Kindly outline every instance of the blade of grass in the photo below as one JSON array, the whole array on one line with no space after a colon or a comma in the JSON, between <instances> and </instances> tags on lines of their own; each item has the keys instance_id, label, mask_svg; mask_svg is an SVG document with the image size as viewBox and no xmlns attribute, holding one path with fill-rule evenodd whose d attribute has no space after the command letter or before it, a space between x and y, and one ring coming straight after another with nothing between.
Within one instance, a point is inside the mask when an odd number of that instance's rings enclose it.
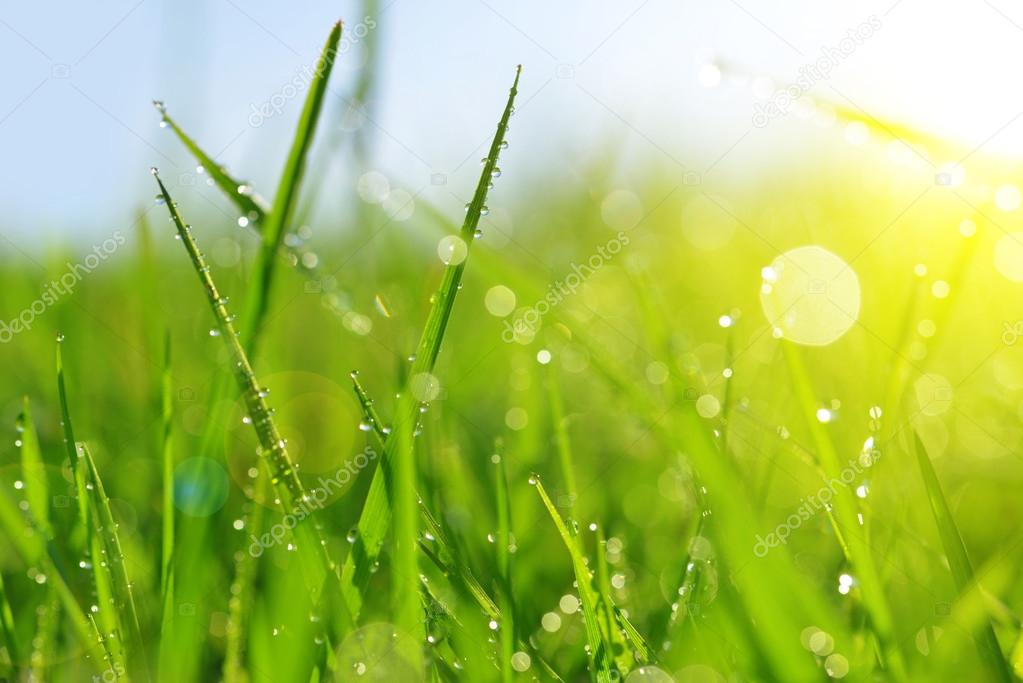
<instances>
[{"instance_id":1,"label":"blade of grass","mask_svg":"<svg viewBox=\"0 0 1023 683\"><path fill-rule=\"evenodd\" d=\"M154 103L167 124L209 171L214 181L238 206L249 223L260 226L261 244L247 292L241 332L241 345L232 333L231 341L243 355L254 358L267 310L277 258L282 248L288 248L284 239L293 213L301 184L307 155L314 136L329 78L338 49L342 26L338 21L332 28L317 62L289 154L283 169L273 204L268 210L249 185L235 181L168 117L162 103ZM226 402L222 400L228 391L229 381L223 373L217 373L210 391L210 413L201 437L200 453L209 453L224 423ZM316 565L322 564L333 583L334 572L318 529L309 530L308 525L299 525L296 536L322 547L320 561L316 562L308 549L309 542L299 542L303 563L315 595L319 594L322 572ZM233 624L245 622L250 603L240 602L233 613ZM288 487L299 481L292 468L270 466L270 472L289 470ZM262 514L251 519L250 531L259 536L263 518ZM255 571L243 565L256 559L243 557L239 565L246 577L255 577ZM291 514L293 505L306 503L305 499L293 495L284 510ZM226 663L233 672L236 660L232 657ZM304 263L299 252L292 261L297 264ZM273 451L262 445L274 458ZM250 416L256 420L250 406ZM247 587L238 586L244 593Z\"/></svg>"},{"instance_id":2,"label":"blade of grass","mask_svg":"<svg viewBox=\"0 0 1023 683\"><path fill-rule=\"evenodd\" d=\"M103 541L95 532L91 487L89 474L79 455L70 413L63 363L62 347L64 340L63 334L58 334L56 346L56 369L59 401L65 450L75 483L79 526L83 537L79 548L91 573L95 592L95 615L89 614L89 621L95 624L104 643L103 647L113 662L111 666L113 670L128 671L125 649L127 644L124 638L117 638L113 646L108 645L104 635L113 632L122 633L118 609L110 607L115 603L112 586L111 565L103 559Z\"/></svg>"},{"instance_id":3,"label":"blade of grass","mask_svg":"<svg viewBox=\"0 0 1023 683\"><path fill-rule=\"evenodd\" d=\"M175 578L174 561L175 531L174 476L173 423L174 416L173 389L171 370L171 339L169 329L165 331L163 368L160 385L162 479L162 535L161 558L161 619L158 667L160 681L171 678L175 670L172 646L172 632L174 628L174 582Z\"/></svg>"},{"instance_id":4,"label":"blade of grass","mask_svg":"<svg viewBox=\"0 0 1023 683\"><path fill-rule=\"evenodd\" d=\"M599 623L600 616L597 595L593 588L593 577L579 548L574 535L569 529L546 492L538 476L534 474L530 478L530 483L535 486L543 503L551 517L570 555L583 610L583 615L588 645L588 657L593 675L598 683L609 683L613 680L610 659L611 651L611 643L607 641L602 633Z\"/></svg>"},{"instance_id":5,"label":"blade of grass","mask_svg":"<svg viewBox=\"0 0 1023 683\"><path fill-rule=\"evenodd\" d=\"M22 474L29 511L48 543L53 540L53 530L50 518L50 492L48 479L35 425L30 413L28 396L23 398L23 409L17 420L18 441L20 447ZM59 603L54 588L48 585L46 596L37 610L36 632L32 640L32 651L28 659L30 676L37 680L45 680L49 677L47 671L47 653L56 651ZM9 641L9 650L15 663L19 663L19 652L11 630ZM10 611L0 578L0 607L6 611ZM2 614L4 621L8 615ZM5 622L4 631L8 630Z\"/></svg>"},{"instance_id":6,"label":"blade of grass","mask_svg":"<svg viewBox=\"0 0 1023 683\"><path fill-rule=\"evenodd\" d=\"M110 568L113 581L113 593L121 624L126 626L128 637L127 649L136 663L132 677L136 679L148 680L145 649L131 583L128 577L118 530L118 525L112 513L106 492L94 460L87 445L83 443L78 445L78 451L86 466L90 481L94 510L98 518L99 536L103 546L103 557Z\"/></svg>"},{"instance_id":7,"label":"blade of grass","mask_svg":"<svg viewBox=\"0 0 1023 683\"><path fill-rule=\"evenodd\" d=\"M381 549L390 523L391 505L387 498L384 467L377 467L358 524L357 540L345 561L341 577L345 599L353 616L358 617L362 604L361 593L370 574L370 567L375 563ZM417 348L409 375L409 379L432 373L463 273L467 262L467 258L446 268L440 288L434 296L432 305ZM468 250L475 237L513 108L521 70L519 66L499 123L474 195L470 203L459 235ZM395 427L402 425L405 430L412 430L419 413L419 404L407 387L401 393L403 398L400 402ZM394 461L398 439L388 438L382 465ZM410 512L404 510L406 542L408 539ZM405 462L398 466L414 470L414 463ZM411 453L403 453L402 460L411 461Z\"/></svg>"},{"instance_id":8,"label":"blade of grass","mask_svg":"<svg viewBox=\"0 0 1023 683\"><path fill-rule=\"evenodd\" d=\"M271 483L283 510L298 519L293 532L310 590L317 603L325 578L337 576L312 510L307 509L309 498L299 478L285 441L277 428L266 400L267 393L258 382L245 350L239 340L231 315L210 274L210 269L189 227L184 223L173 201L154 168L153 173L170 213L173 222L206 293L220 336L224 339L231 357L235 377L260 446L259 454L271 477Z\"/></svg>"},{"instance_id":9,"label":"blade of grass","mask_svg":"<svg viewBox=\"0 0 1023 683\"><path fill-rule=\"evenodd\" d=\"M2 574L0 572L0 624L8 654L14 668L14 673L17 674L18 668L21 661L21 649L18 643L14 622L13 614L7 594Z\"/></svg>"},{"instance_id":10,"label":"blade of grass","mask_svg":"<svg viewBox=\"0 0 1023 683\"><path fill-rule=\"evenodd\" d=\"M82 610L55 561L56 553L51 543L45 542L43 533L29 513L23 511L4 489L0 494L0 528L4 529L7 539L24 562L30 566L39 566L48 584L52 586L70 620L73 631L98 671L103 655L98 646L99 631L91 624L89 619Z\"/></svg>"},{"instance_id":11,"label":"blade of grass","mask_svg":"<svg viewBox=\"0 0 1023 683\"><path fill-rule=\"evenodd\" d=\"M293 213L303 177L307 154L312 143L342 30L342 23L337 21L329 35L316 65L292 145L281 176L271 209L263 225L261 246L253 271L253 280L246 306L242 336L246 343L254 336L261 325L268 304L269 294L275 270L276 257L283 243L287 225Z\"/></svg>"},{"instance_id":12,"label":"blade of grass","mask_svg":"<svg viewBox=\"0 0 1023 683\"><path fill-rule=\"evenodd\" d=\"M836 535L843 539L846 558L857 572L865 607L870 615L870 626L878 640L885 666L896 680L905 680L906 674L902 656L895 639L893 620L869 544L859 525L856 500L849 487L843 486L836 489L830 516ZM804 421L811 435L824 475L829 481L840 477L842 468L837 451L823 424L816 419L817 403L811 381L798 350L793 343L783 341L782 346Z\"/></svg>"},{"instance_id":13,"label":"blade of grass","mask_svg":"<svg viewBox=\"0 0 1023 683\"><path fill-rule=\"evenodd\" d=\"M615 606L611 593L608 568L604 551L605 542L603 528L597 527L597 552L601 610L603 617L602 625L607 639L621 646L613 650L620 653L619 669L626 671L631 669L631 659L628 655L627 640L633 641L635 650L642 655L641 660L645 663L651 661L651 651L634 627ZM565 422L564 403L559 382L554 369L545 365L546 382L551 409L551 415L559 459L559 464L566 491L573 511L578 502L573 463L571 442Z\"/></svg>"},{"instance_id":14,"label":"blade of grass","mask_svg":"<svg viewBox=\"0 0 1023 683\"><path fill-rule=\"evenodd\" d=\"M203 170L214 182L237 206L250 225L261 223L269 211L269 207L263 198L253 192L249 183L240 181L232 177L223 166L219 164L202 150L196 142L181 129L174 119L170 117L163 102L154 100L154 105L161 116L161 123L166 124L199 162Z\"/></svg>"},{"instance_id":15,"label":"blade of grass","mask_svg":"<svg viewBox=\"0 0 1023 683\"><path fill-rule=\"evenodd\" d=\"M166 112L166 108L162 102L154 102L162 119L196 158L204 170L208 170L213 181L236 206L245 220L238 220L258 235L262 235L266 218L271 210L270 204L252 189L251 185L230 175L224 167L216 163ZM342 297L329 295L338 293L336 280L324 275L317 261L306 255L310 253L308 246L303 243L293 244L286 239L281 246L287 255L287 261L323 294L322 301L334 313L342 315L350 311L341 303Z\"/></svg>"},{"instance_id":16,"label":"blade of grass","mask_svg":"<svg viewBox=\"0 0 1023 683\"><path fill-rule=\"evenodd\" d=\"M555 370L548 365L544 365L544 369L550 404L552 425L554 432L561 473L565 490L573 510L577 502L577 486L572 461L571 444L567 430L563 399L559 382Z\"/></svg>"},{"instance_id":17,"label":"blade of grass","mask_svg":"<svg viewBox=\"0 0 1023 683\"><path fill-rule=\"evenodd\" d=\"M171 343L169 329L165 333L163 371L161 377L162 466L163 470L162 493L162 541L161 564L161 593L166 604L168 594L173 594L173 567L175 514L174 495L174 458L172 437L174 413L173 405L171 367Z\"/></svg>"},{"instance_id":18,"label":"blade of grass","mask_svg":"<svg viewBox=\"0 0 1023 683\"><path fill-rule=\"evenodd\" d=\"M913 430L914 448L931 509L956 587L961 595L971 590L974 583L974 572L963 541L935 471L920 436ZM984 625L980 640L977 644L981 654L998 678L1006 683L1011 682L1013 678L989 618Z\"/></svg>"},{"instance_id":19,"label":"blade of grass","mask_svg":"<svg viewBox=\"0 0 1023 683\"><path fill-rule=\"evenodd\" d=\"M465 560L457 554L455 547L440 524L427 507L420 495L420 515L426 525L420 545L421 550L451 582L454 587L478 606L487 619L502 624L502 611L476 578ZM369 425L382 450L390 433L371 399L358 378L358 372L354 370L351 374L354 390L365 415L365 423ZM528 640L519 637L516 642L520 650L531 652L532 659L538 662L549 679L558 681L562 680L548 663ZM427 540L432 540L437 545L437 551L430 547ZM439 553L446 555L451 560L445 561Z\"/></svg>"},{"instance_id":20,"label":"blade of grass","mask_svg":"<svg viewBox=\"0 0 1023 683\"><path fill-rule=\"evenodd\" d=\"M506 465L501 443L499 439L494 450L494 458L496 465L494 478L495 500L498 524L495 550L496 554L498 598L503 619L499 624L499 631L501 650L500 667L503 681L507 683L513 680L514 675L511 663L514 650L516 627L514 596L512 589L510 570L511 519L510 498L508 488Z\"/></svg>"},{"instance_id":21,"label":"blade of grass","mask_svg":"<svg viewBox=\"0 0 1023 683\"><path fill-rule=\"evenodd\" d=\"M20 444L21 466L26 498L31 512L48 540L53 536L50 518L50 502L49 485L36 429L30 411L27 395L23 400L23 407L17 421L18 440Z\"/></svg>"}]
</instances>

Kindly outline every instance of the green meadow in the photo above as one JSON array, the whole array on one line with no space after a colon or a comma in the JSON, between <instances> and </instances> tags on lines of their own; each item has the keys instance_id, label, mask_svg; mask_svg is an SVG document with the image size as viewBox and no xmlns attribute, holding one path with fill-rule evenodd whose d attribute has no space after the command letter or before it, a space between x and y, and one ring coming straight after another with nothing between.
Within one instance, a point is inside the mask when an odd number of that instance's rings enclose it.
<instances>
[{"instance_id":1,"label":"green meadow","mask_svg":"<svg viewBox=\"0 0 1023 683\"><path fill-rule=\"evenodd\" d=\"M513 67L476 86L476 107L493 115L493 128L465 133L483 141L478 177L442 206L391 188L381 172L365 173L353 189L322 183L323 161L343 165L360 151L340 141L327 89L342 29L333 26L307 87L276 187L251 187L244 169L224 169L170 102L157 102L152 121L193 156L196 180L219 190L216 206L197 199L179 175L153 168L145 196L112 195L139 211L131 228L102 231L96 245L50 244L27 260L8 252L0 276L0 429L7 429L0 457L0 679L8 681L560 681L714 683L749 681L1013 681L1023 674L1020 500L1023 379L1018 298L1023 272L1023 222L1009 164L974 155L966 181L940 163L966 152L904 127L832 106L827 128L807 126L807 143L827 153L782 160L760 175L685 170L656 155L621 171L611 140L578 178L517 171L507 145L533 144L517 135L517 96L531 72ZM343 190L350 212L324 219L317 202Z\"/></svg>"}]
</instances>

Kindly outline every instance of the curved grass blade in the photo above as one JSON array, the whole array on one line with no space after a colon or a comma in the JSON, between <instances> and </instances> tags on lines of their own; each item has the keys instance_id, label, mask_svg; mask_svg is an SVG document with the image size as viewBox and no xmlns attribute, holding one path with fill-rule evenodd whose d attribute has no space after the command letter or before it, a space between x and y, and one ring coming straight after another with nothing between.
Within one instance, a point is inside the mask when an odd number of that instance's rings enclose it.
<instances>
[{"instance_id":1,"label":"curved grass blade","mask_svg":"<svg viewBox=\"0 0 1023 683\"><path fill-rule=\"evenodd\" d=\"M308 151L311 146L319 117L330 74L333 66L343 25L339 20L333 27L317 63L290 151L283 170L270 212L266 216L262 230L262 246L258 254L254 269L254 276L246 306L245 326L242 331L244 340L248 343L260 326L268 304L269 294L275 269L276 257L284 241L285 227L289 222L293 213L301 184Z\"/></svg>"},{"instance_id":2,"label":"curved grass blade","mask_svg":"<svg viewBox=\"0 0 1023 683\"><path fill-rule=\"evenodd\" d=\"M161 377L161 389L162 463L163 471L162 492L163 496L162 512L161 594L167 602L167 596L173 592L173 569L175 508L174 503L174 460L172 434L174 414L172 392L171 363L171 345L169 329L165 334L163 371Z\"/></svg>"},{"instance_id":3,"label":"curved grass blade","mask_svg":"<svg viewBox=\"0 0 1023 683\"><path fill-rule=\"evenodd\" d=\"M175 120L168 115L164 103L159 101L154 103L162 119L196 158L214 182L236 206L241 214L240 222L257 234L261 236L266 217L271 210L269 203L251 188L251 184L231 176L225 168L220 165L201 149L195 141L182 130ZM306 244L300 243L294 244L286 239L281 246L287 255L287 261L317 289L322 292L324 305L338 315L350 312L341 302L343 297L329 295L338 292L336 281L325 276Z\"/></svg>"},{"instance_id":4,"label":"curved grass blade","mask_svg":"<svg viewBox=\"0 0 1023 683\"><path fill-rule=\"evenodd\" d=\"M384 468L377 467L358 524L358 538L346 560L341 573L342 589L351 614L357 618L362 606L361 593L370 575L370 569L380 552L390 523L391 503L387 498ZM436 293L414 357L409 378L431 374L435 363L467 260L463 259L460 263L450 265L446 268L440 288ZM475 237L502 147L514 103L521 71L519 66L503 113L500 119L473 198L469 205L459 236L468 250ZM411 431L419 412L419 404L405 386L394 427ZM393 462L397 451L398 439L389 438L386 442L383 464ZM411 453L402 453L398 456L404 461L398 466L414 470ZM403 514L407 526L410 515L406 509ZM402 501L404 507L410 501Z\"/></svg>"},{"instance_id":5,"label":"curved grass blade","mask_svg":"<svg viewBox=\"0 0 1023 683\"><path fill-rule=\"evenodd\" d=\"M560 384L553 368L543 365L550 404L552 425L554 431L560 469L566 493L572 509L576 506L578 493L574 471L571 445L566 424L564 405Z\"/></svg>"},{"instance_id":6,"label":"curved grass blade","mask_svg":"<svg viewBox=\"0 0 1023 683\"><path fill-rule=\"evenodd\" d=\"M592 671L598 683L609 683L614 680L611 668L610 655L612 651L611 643L605 639L599 624L600 612L597 593L593 590L593 577L578 546L575 536L569 530L538 478L535 474L530 477L530 483L536 487L542 501L560 534L570 555L582 604L585 627L589 648L588 655Z\"/></svg>"},{"instance_id":7,"label":"curved grass blade","mask_svg":"<svg viewBox=\"0 0 1023 683\"><path fill-rule=\"evenodd\" d=\"M298 521L293 531L308 584L317 603L325 578L336 577L325 543L312 511L308 506L310 500L299 479L285 441L278 430L266 400L267 392L260 386L236 331L232 317L210 274L210 269L192 234L191 228L184 223L173 201L154 168L153 172L174 224L203 286L212 309L219 334L223 337L230 353L235 377L260 445L259 455L271 476L270 481L284 511L295 516Z\"/></svg>"},{"instance_id":8,"label":"curved grass blade","mask_svg":"<svg viewBox=\"0 0 1023 683\"><path fill-rule=\"evenodd\" d=\"M627 639L623 630L617 624L618 618L611 591L610 574L605 552L606 540L602 526L597 525L596 532L597 545L596 550L597 565L594 585L596 589L601 628L606 641L612 644L611 652L618 671L630 671L635 663L628 646ZM577 535L573 538L582 552L581 539Z\"/></svg>"},{"instance_id":9,"label":"curved grass blade","mask_svg":"<svg viewBox=\"0 0 1023 683\"><path fill-rule=\"evenodd\" d=\"M0 573L0 631L3 635L8 654L14 668L16 674L21 660L21 652L16 634L13 615L3 580L2 573Z\"/></svg>"},{"instance_id":10,"label":"curved grass blade","mask_svg":"<svg viewBox=\"0 0 1023 683\"><path fill-rule=\"evenodd\" d=\"M98 518L99 536L104 549L103 556L112 576L113 582L112 591L121 625L125 625L129 638L127 645L132 656L137 662L134 677L148 681L145 652L138 615L133 594L131 583L128 578L116 522L113 516L105 489L90 451L86 444L82 443L77 448L79 456L84 462L87 469L95 512Z\"/></svg>"},{"instance_id":11,"label":"curved grass blade","mask_svg":"<svg viewBox=\"0 0 1023 683\"><path fill-rule=\"evenodd\" d=\"M161 122L167 125L199 162L203 170L214 182L236 205L249 225L261 223L270 209L263 198L252 192L250 184L233 178L225 168L205 153L191 137L187 135L169 115L163 102L154 100L154 105L161 116Z\"/></svg>"},{"instance_id":12,"label":"curved grass blade","mask_svg":"<svg viewBox=\"0 0 1023 683\"><path fill-rule=\"evenodd\" d=\"M50 499L49 484L36 430L29 407L28 396L23 398L23 409L17 420L18 441L20 447L22 474L29 511L48 543L53 540L53 531L50 519ZM32 642L32 651L28 659L30 676L37 680L47 680L47 653L55 651L57 634L59 603L51 585L47 590L47 595L37 611L37 627ZM0 580L0 608L7 613L0 614L0 619L6 621L9 611L6 597L3 593L2 578ZM17 649L12 630L8 639L12 660L18 663ZM3 629L7 632L7 623Z\"/></svg>"},{"instance_id":13,"label":"curved grass blade","mask_svg":"<svg viewBox=\"0 0 1023 683\"><path fill-rule=\"evenodd\" d=\"M171 342L169 329L165 331L164 352L164 361L160 387L161 423L162 499L161 596L161 621L158 666L160 681L170 678L174 669L172 648L174 623L174 582L175 578L174 557L175 534L174 473L173 430L174 406L173 402L171 368Z\"/></svg>"},{"instance_id":14,"label":"curved grass blade","mask_svg":"<svg viewBox=\"0 0 1023 683\"><path fill-rule=\"evenodd\" d=\"M842 545L845 556L858 574L864 605L871 617L870 625L880 644L885 666L895 680L906 680L906 673L901 651L896 643L893 620L870 545L861 530L857 516L857 503L852 492L846 487L839 487L836 491L829 517L837 537ZM801 405L804 421L811 435L824 476L829 480L839 477L842 468L837 451L829 435L815 416L817 407L811 380L797 348L791 342L782 344L797 399Z\"/></svg>"},{"instance_id":15,"label":"curved grass blade","mask_svg":"<svg viewBox=\"0 0 1023 683\"><path fill-rule=\"evenodd\" d=\"M53 589L70 620L73 631L86 652L90 654L98 670L103 655L98 646L99 632L82 610L54 559L55 554L51 544L45 541L43 533L29 513L22 511L5 490L0 495L0 528L4 529L8 541L24 562L30 566L38 566Z\"/></svg>"},{"instance_id":16,"label":"curved grass blade","mask_svg":"<svg viewBox=\"0 0 1023 683\"><path fill-rule=\"evenodd\" d=\"M56 341L56 365L59 403L61 411L61 422L65 448L75 484L78 513L78 521L82 536L81 544L74 549L81 552L91 572L95 593L97 610L95 616L89 613L89 620L96 627L101 638L106 642L103 634L121 630L118 610L110 608L115 602L110 564L103 560L103 541L95 532L95 518L89 473L79 457L69 406L63 365L62 348L64 336L59 334ZM113 646L103 645L113 662L112 670L127 671L125 644L124 638L118 638Z\"/></svg>"},{"instance_id":17,"label":"curved grass blade","mask_svg":"<svg viewBox=\"0 0 1023 683\"><path fill-rule=\"evenodd\" d=\"M420 497L420 514L425 525L424 538L419 544L421 550L464 596L475 602L487 619L502 623L502 611L479 582L465 560L456 553L455 547L440 524ZM375 407L374 403L359 380L357 370L351 373L354 389L365 416L365 423L369 425L380 447L384 447L390 432ZM516 641L519 649L530 652L533 659L538 662L550 680L561 681L560 677L529 641L520 638ZM425 540L431 538L437 547L436 552ZM450 559L446 562L439 553L446 555ZM379 496L378 499L386 500L386 496Z\"/></svg>"},{"instance_id":18,"label":"curved grass blade","mask_svg":"<svg viewBox=\"0 0 1023 683\"><path fill-rule=\"evenodd\" d=\"M505 683L512 681L514 676L511 662L514 651L516 628L516 613L510 573L511 511L505 459L502 454L502 445L499 439L494 451L496 460L495 477L495 501L498 523L496 545L496 562L498 574L498 598L503 619L500 623L500 639L501 653L500 664L502 679Z\"/></svg>"},{"instance_id":19,"label":"curved grass blade","mask_svg":"<svg viewBox=\"0 0 1023 683\"><path fill-rule=\"evenodd\" d=\"M26 498L29 508L39 527L44 533L47 539L51 539L53 534L50 519L50 503L49 485L36 429L30 413L27 395L23 400L23 409L17 420L18 439L20 444L21 466Z\"/></svg>"},{"instance_id":20,"label":"curved grass blade","mask_svg":"<svg viewBox=\"0 0 1023 683\"><path fill-rule=\"evenodd\" d=\"M79 460L75 445L76 443L68 405L66 386L63 367L62 352L63 335L59 333L57 337L56 354L56 367L58 391L58 396L61 412L61 425L63 433L65 451L70 466L78 482ZM88 497L84 492L84 478L78 490L78 503L79 521L86 534L87 540L91 533L91 526L89 522ZM85 545L89 546L88 539Z\"/></svg>"},{"instance_id":21,"label":"curved grass blade","mask_svg":"<svg viewBox=\"0 0 1023 683\"><path fill-rule=\"evenodd\" d=\"M962 538L929 457L919 436L914 429L913 436L916 455L933 515L957 590L962 595L968 592L974 584L974 572ZM984 626L978 646L982 655L999 680L1009 683L1013 678L990 620Z\"/></svg>"}]
</instances>

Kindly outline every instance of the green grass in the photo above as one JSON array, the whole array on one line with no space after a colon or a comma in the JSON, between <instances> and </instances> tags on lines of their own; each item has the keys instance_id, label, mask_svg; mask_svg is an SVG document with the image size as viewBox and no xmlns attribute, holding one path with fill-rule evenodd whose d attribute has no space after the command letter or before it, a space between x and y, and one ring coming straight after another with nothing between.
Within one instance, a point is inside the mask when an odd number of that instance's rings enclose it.
<instances>
[{"instance_id":1,"label":"green grass","mask_svg":"<svg viewBox=\"0 0 1023 683\"><path fill-rule=\"evenodd\" d=\"M158 103L170 140L201 165L236 223L154 170L161 204L141 213L137 254L119 253L1 350L8 397L0 409L14 436L0 458L0 679L58 681L598 681L1011 681L1023 671L1020 567L1018 421L1023 364L999 338L1020 294L982 259L1019 219L972 210L937 190L898 229L879 237L870 229L905 203L890 187L862 201L843 190L866 170L892 184L906 181L906 168L884 173L883 148L827 168L787 167L770 187L678 185L675 171L651 159L627 177L605 159L578 162L578 177L531 175L507 144L515 105L529 113L521 69L474 86L476 106L496 118L496 129L465 132L485 149L481 169L451 175L442 192L416 194L413 219L402 224L348 189L336 232L321 236L313 266L295 228L322 219L317 202L335 189L318 170L335 165L365 171L371 152L365 133L345 141L332 117L330 76L342 32L338 23L322 48L271 200L227 170ZM761 269L783 249L818 242L854 264L864 295L859 324L828 347L805 347L774 337L760 307ZM641 203L621 252L549 307L534 334L502 341L508 316L495 311L491 287L509 287L519 316L620 231L601 206L613 190L628 186ZM702 253L680 235L679 215L706 191L729 195L760 236L737 231L727 249ZM755 546L867 450L872 463L762 557ZM16 312L37 296L39 273L9 265L0 274L0 300ZM952 407L929 405L919 382L929 372L949 378ZM966 214L984 228L968 239L957 232ZM67 256L57 251L43 260L57 277ZM437 245L453 240L464 258L452 260ZM356 97L375 90L371 77L359 75ZM239 247L241 259L217 258L224 243ZM937 277L950 283L952 296L932 294ZM355 312L373 325L345 325Z\"/></svg>"}]
</instances>

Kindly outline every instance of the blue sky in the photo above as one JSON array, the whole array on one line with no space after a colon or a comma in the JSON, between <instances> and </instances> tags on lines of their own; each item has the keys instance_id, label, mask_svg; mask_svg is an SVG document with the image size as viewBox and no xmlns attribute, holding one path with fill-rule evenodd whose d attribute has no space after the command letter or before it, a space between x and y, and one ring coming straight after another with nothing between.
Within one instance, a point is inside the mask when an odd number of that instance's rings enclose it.
<instances>
[{"instance_id":1,"label":"blue sky","mask_svg":"<svg viewBox=\"0 0 1023 683\"><path fill-rule=\"evenodd\" d=\"M146 169L155 164L166 174L189 173L195 165L167 131L160 130L150 100L163 99L174 116L219 158L270 195L301 105L301 93L258 127L251 126L252 108L268 101L313 62L333 20L344 18L353 37L358 26L381 39L384 57L373 117L374 155L368 164L408 190L454 194L453 187L472 187L478 148L490 136L516 63L524 64L522 95L505 164L519 169L519 176L563 178L578 170L608 141L622 146L622 164L652 158L681 173L684 167L704 170L717 160L716 173L741 173L751 159L771 159L800 135L799 122L788 121L765 130L750 129L751 76L770 76L778 87L871 14L881 17L882 28L820 84L818 93L977 145L993 135L1001 150L1023 150L1023 124L1013 118L1023 111L1023 90L1009 83L1023 46L1023 13L1008 4L909 0L860 3L749 0L709 3L660 0L534 2L381 0L379 14L367 23L357 2L210 0L121 0L90 3L52 2L0 3L0 152L0 231L22 245L38 235L100 234L131 223L131 215L154 194ZM355 80L363 58L358 44L341 56L332 83L331 106L337 112ZM734 67L715 88L700 84L701 68L713 62ZM361 172L347 159L335 159L331 173L352 184ZM432 188L429 177L437 172L450 175L447 189Z\"/></svg>"}]
</instances>

